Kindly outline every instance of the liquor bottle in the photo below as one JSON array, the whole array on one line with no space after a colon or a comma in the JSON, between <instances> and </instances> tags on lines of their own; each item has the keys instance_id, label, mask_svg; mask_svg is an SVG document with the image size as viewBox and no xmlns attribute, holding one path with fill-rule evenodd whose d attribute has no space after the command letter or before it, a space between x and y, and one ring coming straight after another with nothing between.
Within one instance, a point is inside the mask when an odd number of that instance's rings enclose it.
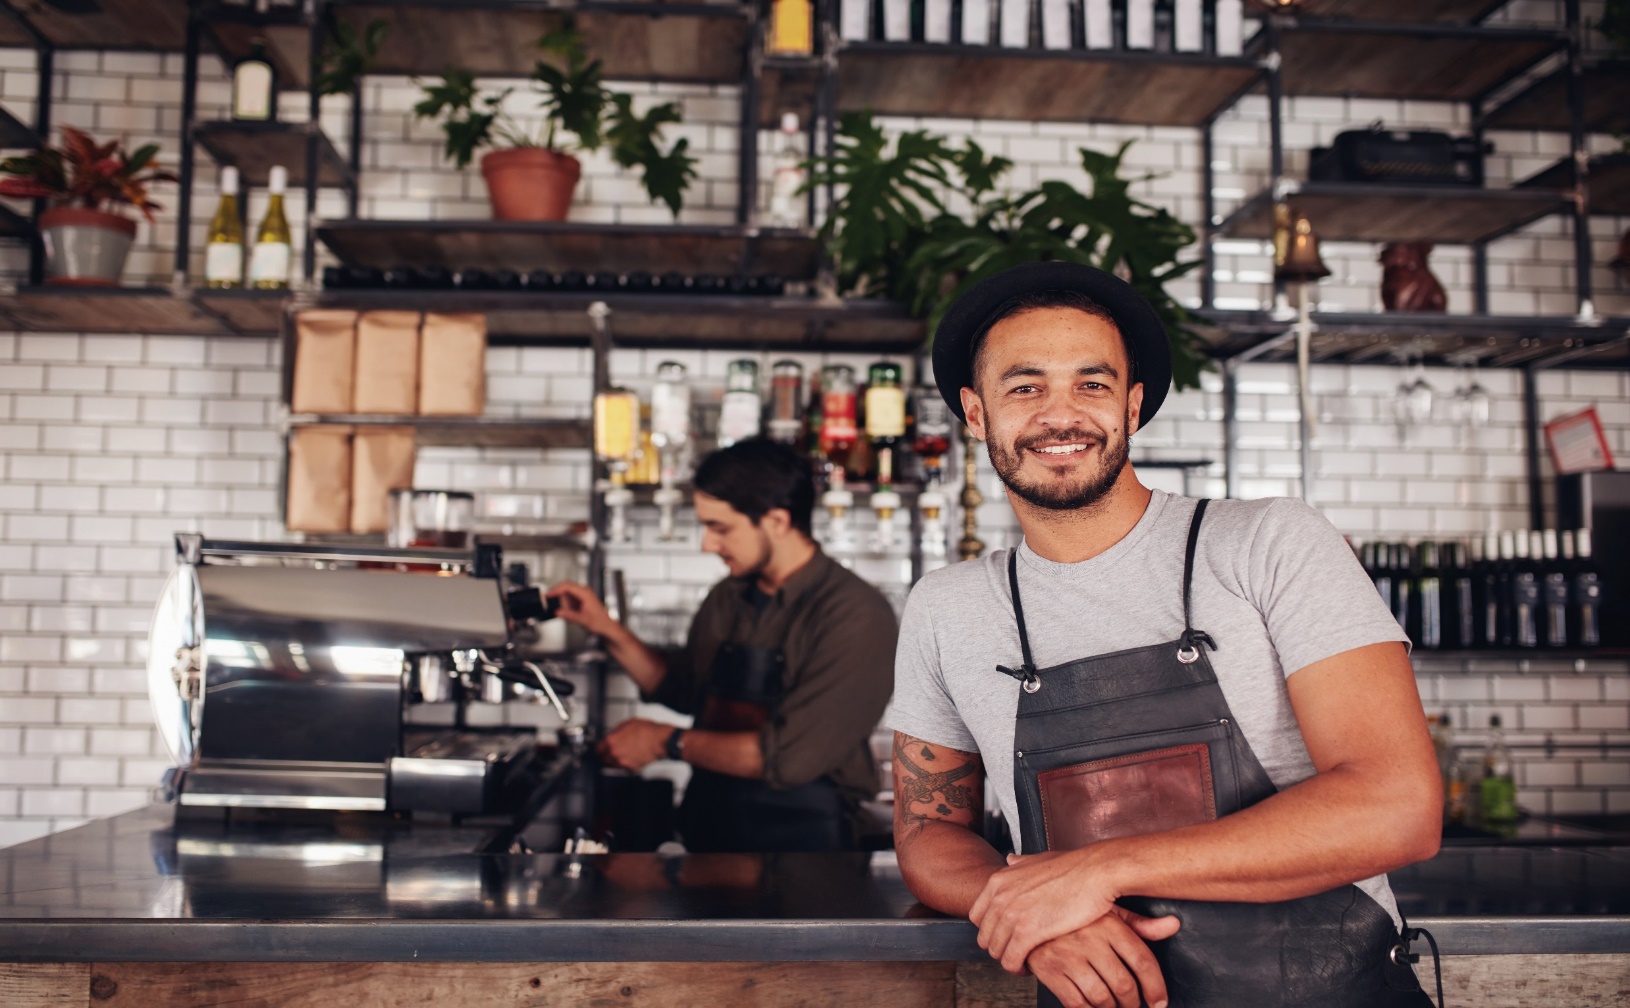
<instances>
[{"instance_id":1,"label":"liquor bottle","mask_svg":"<svg viewBox=\"0 0 1630 1008\"><path fill-rule=\"evenodd\" d=\"M1179 52L1199 53L1204 50L1203 0L1176 0L1174 11L1173 40L1173 48Z\"/></svg>"},{"instance_id":2,"label":"liquor bottle","mask_svg":"<svg viewBox=\"0 0 1630 1008\"><path fill-rule=\"evenodd\" d=\"M274 166L270 169L268 186L269 200L267 210L258 227L249 265L249 282L252 287L263 289L288 288L292 248L289 225L284 210L284 196L287 184L287 170L282 166Z\"/></svg>"},{"instance_id":3,"label":"liquor bottle","mask_svg":"<svg viewBox=\"0 0 1630 1008\"><path fill-rule=\"evenodd\" d=\"M902 369L898 363L883 361L870 365L868 372L868 384L865 396L865 429L877 458L880 486L885 467L891 474L897 467L896 453L906 432L906 397L902 382Z\"/></svg>"},{"instance_id":4,"label":"liquor bottle","mask_svg":"<svg viewBox=\"0 0 1630 1008\"><path fill-rule=\"evenodd\" d=\"M1084 0L1084 33L1086 49L1105 50L1114 48L1115 44L1114 22L1111 0Z\"/></svg>"},{"instance_id":5,"label":"liquor bottle","mask_svg":"<svg viewBox=\"0 0 1630 1008\"><path fill-rule=\"evenodd\" d=\"M231 107L233 120L270 121L276 119L276 71L266 57L264 40L255 39L248 56L234 66L232 74Z\"/></svg>"},{"instance_id":6,"label":"liquor bottle","mask_svg":"<svg viewBox=\"0 0 1630 1008\"><path fill-rule=\"evenodd\" d=\"M772 368L768 434L771 439L790 446L797 446L804 432L804 423L802 413L802 401L804 380L802 364L792 360L783 360L775 363Z\"/></svg>"},{"instance_id":7,"label":"liquor bottle","mask_svg":"<svg viewBox=\"0 0 1630 1008\"><path fill-rule=\"evenodd\" d=\"M659 507L659 538L670 541L675 537L674 513L684 497L678 487L689 457L691 397L685 365L667 360L658 365L656 382L652 391L652 440L661 461L661 485L654 497Z\"/></svg>"},{"instance_id":8,"label":"liquor bottle","mask_svg":"<svg viewBox=\"0 0 1630 1008\"><path fill-rule=\"evenodd\" d=\"M1243 54L1244 33L1243 0L1216 0L1214 20L1214 52L1219 57L1237 57Z\"/></svg>"},{"instance_id":9,"label":"liquor bottle","mask_svg":"<svg viewBox=\"0 0 1630 1008\"><path fill-rule=\"evenodd\" d=\"M1513 532L1503 530L1498 537L1499 549L1495 572L1498 589L1498 608L1499 646L1508 648L1517 646L1515 629L1513 575L1515 564L1515 541Z\"/></svg>"},{"instance_id":10,"label":"liquor bottle","mask_svg":"<svg viewBox=\"0 0 1630 1008\"><path fill-rule=\"evenodd\" d=\"M945 456L949 452L951 439L954 431L952 413L936 388L924 384L915 390L913 410L914 426L911 450L922 463L926 483L930 485L938 484L942 478Z\"/></svg>"},{"instance_id":11,"label":"liquor bottle","mask_svg":"<svg viewBox=\"0 0 1630 1008\"><path fill-rule=\"evenodd\" d=\"M729 362L726 389L722 399L717 438L718 447L724 448L760 433L762 405L758 389L758 363L750 359L740 359Z\"/></svg>"},{"instance_id":12,"label":"liquor bottle","mask_svg":"<svg viewBox=\"0 0 1630 1008\"><path fill-rule=\"evenodd\" d=\"M991 37L991 0L962 0L962 27L961 42L965 45L989 45Z\"/></svg>"},{"instance_id":13,"label":"liquor bottle","mask_svg":"<svg viewBox=\"0 0 1630 1008\"><path fill-rule=\"evenodd\" d=\"M1416 601L1414 597L1413 570L1413 552L1410 546L1400 543L1393 546L1391 552L1392 562L1393 613L1400 627L1407 630L1413 623Z\"/></svg>"},{"instance_id":14,"label":"liquor bottle","mask_svg":"<svg viewBox=\"0 0 1630 1008\"><path fill-rule=\"evenodd\" d=\"M766 50L768 54L780 56L804 56L813 52L813 20L814 12L811 0L774 0L771 10L768 44Z\"/></svg>"},{"instance_id":15,"label":"liquor bottle","mask_svg":"<svg viewBox=\"0 0 1630 1008\"><path fill-rule=\"evenodd\" d=\"M828 464L827 459L821 444L821 437L824 424L824 396L821 371L817 370L811 374L808 406L805 412L806 425L805 445L817 483L825 478Z\"/></svg>"},{"instance_id":16,"label":"liquor bottle","mask_svg":"<svg viewBox=\"0 0 1630 1008\"><path fill-rule=\"evenodd\" d=\"M1175 16L1173 0L1155 0L1153 12L1153 47L1156 52L1171 53L1175 46L1174 36L1175 24Z\"/></svg>"},{"instance_id":17,"label":"liquor bottle","mask_svg":"<svg viewBox=\"0 0 1630 1008\"><path fill-rule=\"evenodd\" d=\"M1150 50L1154 48L1154 0L1127 0L1126 9L1125 48L1132 50Z\"/></svg>"},{"instance_id":18,"label":"liquor bottle","mask_svg":"<svg viewBox=\"0 0 1630 1008\"><path fill-rule=\"evenodd\" d=\"M804 166L803 144L798 115L792 111L783 114L777 136L777 145L772 172L769 211L769 223L771 227L802 228L805 222L805 202L800 193L807 177Z\"/></svg>"},{"instance_id":19,"label":"liquor bottle","mask_svg":"<svg viewBox=\"0 0 1630 1008\"><path fill-rule=\"evenodd\" d=\"M1569 579L1560 556L1558 535L1555 529L1544 529L1542 540L1543 559L1541 569L1541 582L1542 610L1541 630L1543 643L1548 647L1563 648L1568 646Z\"/></svg>"},{"instance_id":20,"label":"liquor bottle","mask_svg":"<svg viewBox=\"0 0 1630 1008\"><path fill-rule=\"evenodd\" d=\"M626 486L628 472L640 446L639 401L634 393L626 389L612 388L596 394L593 404L594 453L607 468L608 478L602 486L609 519L608 538L614 542L628 542L630 537L626 517L628 507L633 503L633 496Z\"/></svg>"},{"instance_id":21,"label":"liquor bottle","mask_svg":"<svg viewBox=\"0 0 1630 1008\"><path fill-rule=\"evenodd\" d=\"M235 167L228 166L222 169L220 199L209 228L206 248L205 277L207 288L238 288L243 286L244 246L243 224L239 212L238 196L239 174Z\"/></svg>"},{"instance_id":22,"label":"liquor bottle","mask_svg":"<svg viewBox=\"0 0 1630 1008\"><path fill-rule=\"evenodd\" d=\"M1384 543L1375 543L1368 567L1377 591L1389 611L1395 613L1395 595L1393 573L1391 567L1391 547Z\"/></svg>"},{"instance_id":23,"label":"liquor bottle","mask_svg":"<svg viewBox=\"0 0 1630 1008\"><path fill-rule=\"evenodd\" d=\"M1512 632L1514 646L1521 648L1538 647L1541 594L1538 565L1530 555L1531 538L1527 532L1517 532L1514 537L1515 556L1511 571L1511 609L1513 624Z\"/></svg>"},{"instance_id":24,"label":"liquor bottle","mask_svg":"<svg viewBox=\"0 0 1630 1008\"><path fill-rule=\"evenodd\" d=\"M1580 528L1575 533L1575 558L1571 567L1569 639L1575 647L1595 647L1601 644L1600 606L1602 590L1599 572L1593 560L1592 534L1589 528Z\"/></svg>"},{"instance_id":25,"label":"liquor bottle","mask_svg":"<svg viewBox=\"0 0 1630 1008\"><path fill-rule=\"evenodd\" d=\"M1414 581L1414 596L1413 619L1416 631L1410 635L1417 648L1440 649L1445 645L1444 599L1443 574L1440 568L1440 544L1426 541L1418 548L1419 569Z\"/></svg>"},{"instance_id":26,"label":"liquor bottle","mask_svg":"<svg viewBox=\"0 0 1630 1008\"><path fill-rule=\"evenodd\" d=\"M822 457L840 465L846 459L858 438L856 389L853 369L846 365L827 365L822 374L820 428L818 442Z\"/></svg>"},{"instance_id":27,"label":"liquor bottle","mask_svg":"<svg viewBox=\"0 0 1630 1008\"><path fill-rule=\"evenodd\" d=\"M1478 612L1477 623L1478 647L1495 648L1501 646L1503 628L1501 618L1504 608L1500 601L1501 597L1498 570L1499 547L1497 533L1490 531L1483 539L1479 558L1474 571L1474 588Z\"/></svg>"},{"instance_id":28,"label":"liquor bottle","mask_svg":"<svg viewBox=\"0 0 1630 1008\"><path fill-rule=\"evenodd\" d=\"M1483 759L1483 775L1479 785L1480 818L1484 824L1503 825L1515 822L1519 815L1516 800L1516 790L1510 753L1504 741L1500 715L1490 715L1488 740Z\"/></svg>"},{"instance_id":29,"label":"liquor bottle","mask_svg":"<svg viewBox=\"0 0 1630 1008\"><path fill-rule=\"evenodd\" d=\"M1468 556L1467 544L1462 540L1451 543L1449 568L1444 574L1445 626L1446 646L1458 649L1470 649L1477 646L1475 596L1473 577Z\"/></svg>"}]
</instances>

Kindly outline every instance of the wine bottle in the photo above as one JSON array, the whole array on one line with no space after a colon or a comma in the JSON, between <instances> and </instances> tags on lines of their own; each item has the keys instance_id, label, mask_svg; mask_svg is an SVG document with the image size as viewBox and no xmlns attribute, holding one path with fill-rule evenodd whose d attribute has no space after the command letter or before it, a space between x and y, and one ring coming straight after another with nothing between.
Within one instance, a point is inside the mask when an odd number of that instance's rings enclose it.
<instances>
[{"instance_id":1,"label":"wine bottle","mask_svg":"<svg viewBox=\"0 0 1630 1008\"><path fill-rule=\"evenodd\" d=\"M276 72L266 56L264 40L254 39L248 56L238 62L232 69L231 116L236 120L269 121L276 119Z\"/></svg>"},{"instance_id":2,"label":"wine bottle","mask_svg":"<svg viewBox=\"0 0 1630 1008\"><path fill-rule=\"evenodd\" d=\"M1513 644L1520 648L1537 648L1539 641L1538 629L1541 592L1537 566L1531 556L1531 538L1527 532L1518 532L1515 536L1515 556L1511 573L1512 625Z\"/></svg>"},{"instance_id":3,"label":"wine bottle","mask_svg":"<svg viewBox=\"0 0 1630 1008\"><path fill-rule=\"evenodd\" d=\"M1499 645L1507 648L1516 646L1513 579L1515 564L1515 537L1511 531L1503 531L1498 534L1499 551L1495 572L1497 582Z\"/></svg>"},{"instance_id":4,"label":"wine bottle","mask_svg":"<svg viewBox=\"0 0 1630 1008\"><path fill-rule=\"evenodd\" d=\"M1569 639L1576 647L1599 647L1601 640L1600 605L1602 592L1599 572L1593 560L1592 535L1590 528L1582 528L1575 532L1576 555L1572 568L1570 599L1570 626Z\"/></svg>"},{"instance_id":5,"label":"wine bottle","mask_svg":"<svg viewBox=\"0 0 1630 1008\"><path fill-rule=\"evenodd\" d=\"M274 166L270 169L268 186L269 198L268 206L257 230L255 242L250 256L249 275L250 286L262 289L288 288L292 246L289 227L284 208L284 196L287 184L287 170L282 166Z\"/></svg>"},{"instance_id":6,"label":"wine bottle","mask_svg":"<svg viewBox=\"0 0 1630 1008\"><path fill-rule=\"evenodd\" d=\"M1396 544L1392 549L1393 575L1393 612L1399 626L1407 631L1415 622L1414 610L1416 603L1414 596L1412 548L1406 544Z\"/></svg>"},{"instance_id":7,"label":"wine bottle","mask_svg":"<svg viewBox=\"0 0 1630 1008\"><path fill-rule=\"evenodd\" d=\"M865 400L865 415L866 433L876 454L880 484L884 473L891 474L897 470L895 454L906 432L906 397L902 382L902 370L899 364L891 361L881 361L870 365Z\"/></svg>"},{"instance_id":8,"label":"wine bottle","mask_svg":"<svg viewBox=\"0 0 1630 1008\"><path fill-rule=\"evenodd\" d=\"M1444 597L1442 572L1440 568L1440 547L1438 543L1426 542L1419 547L1419 571L1415 581L1414 623L1417 630L1411 635L1417 647L1431 649L1444 647Z\"/></svg>"},{"instance_id":9,"label":"wine bottle","mask_svg":"<svg viewBox=\"0 0 1630 1008\"><path fill-rule=\"evenodd\" d=\"M1555 529L1545 529L1542 538L1543 560L1541 570L1542 614L1542 639L1546 646L1556 648L1568 647L1568 629L1569 579L1560 557L1558 534Z\"/></svg>"},{"instance_id":10,"label":"wine bottle","mask_svg":"<svg viewBox=\"0 0 1630 1008\"><path fill-rule=\"evenodd\" d=\"M1393 575L1391 557L1391 545L1377 542L1374 547L1374 553L1371 563L1371 576L1379 595L1389 612L1396 612L1395 603L1395 585Z\"/></svg>"},{"instance_id":11,"label":"wine bottle","mask_svg":"<svg viewBox=\"0 0 1630 1008\"><path fill-rule=\"evenodd\" d=\"M238 288L243 286L244 248L244 234L238 201L239 173L235 167L228 166L222 169L220 199L209 228L206 248L205 271L206 285L211 288Z\"/></svg>"},{"instance_id":12,"label":"wine bottle","mask_svg":"<svg viewBox=\"0 0 1630 1008\"><path fill-rule=\"evenodd\" d=\"M1451 544L1449 569L1445 575L1445 629L1447 646L1459 649L1471 649L1477 645L1475 615L1476 617L1474 582L1466 542L1457 541Z\"/></svg>"},{"instance_id":13,"label":"wine bottle","mask_svg":"<svg viewBox=\"0 0 1630 1008\"><path fill-rule=\"evenodd\" d=\"M1491 531L1484 537L1474 569L1474 589L1476 598L1478 647L1493 648L1500 646L1501 628L1499 619L1502 608L1499 601L1498 565L1498 535Z\"/></svg>"}]
</instances>

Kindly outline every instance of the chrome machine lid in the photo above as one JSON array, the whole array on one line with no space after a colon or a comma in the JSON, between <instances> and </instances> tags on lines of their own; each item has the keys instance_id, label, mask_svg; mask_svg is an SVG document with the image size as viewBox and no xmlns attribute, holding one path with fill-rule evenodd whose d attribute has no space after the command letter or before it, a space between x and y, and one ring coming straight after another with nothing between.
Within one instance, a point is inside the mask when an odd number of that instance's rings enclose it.
<instances>
[{"instance_id":1,"label":"chrome machine lid","mask_svg":"<svg viewBox=\"0 0 1630 1008\"><path fill-rule=\"evenodd\" d=\"M147 665L149 697L154 717L173 765L183 767L192 766L195 756L196 733L201 723L203 696L204 642L206 638L203 603L194 565L181 563L171 572L156 606L149 633Z\"/></svg>"}]
</instances>

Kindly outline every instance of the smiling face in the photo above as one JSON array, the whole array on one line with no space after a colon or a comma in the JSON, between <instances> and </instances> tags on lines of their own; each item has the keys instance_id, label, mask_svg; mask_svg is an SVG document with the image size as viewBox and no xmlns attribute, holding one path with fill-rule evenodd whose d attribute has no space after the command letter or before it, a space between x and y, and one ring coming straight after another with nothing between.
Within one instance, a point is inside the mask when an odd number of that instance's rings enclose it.
<instances>
[{"instance_id":1,"label":"smiling face","mask_svg":"<svg viewBox=\"0 0 1630 1008\"><path fill-rule=\"evenodd\" d=\"M974 361L975 388L962 388L962 401L971 430L987 443L991 463L1007 487L1022 500L1047 510L1073 510L1094 505L1110 491L1124 471L1143 398L1143 385L1130 383L1130 365L1120 333L1112 321L1074 308L1040 308L1021 311L994 324L984 339Z\"/></svg>"}]
</instances>

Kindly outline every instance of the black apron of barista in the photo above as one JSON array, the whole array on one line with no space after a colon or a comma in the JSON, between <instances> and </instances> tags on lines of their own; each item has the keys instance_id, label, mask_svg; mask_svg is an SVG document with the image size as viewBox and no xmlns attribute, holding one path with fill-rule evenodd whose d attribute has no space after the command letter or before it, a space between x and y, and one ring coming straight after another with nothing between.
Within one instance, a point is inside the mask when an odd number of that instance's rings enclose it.
<instances>
[{"instance_id":1,"label":"black apron of barista","mask_svg":"<svg viewBox=\"0 0 1630 1008\"><path fill-rule=\"evenodd\" d=\"M1015 736L1015 778L1025 854L1044 851L1047 843L1038 773L1083 763L1188 744L1205 743L1210 757L1217 817L1233 813L1277 792L1237 726L1204 651L1218 647L1207 634L1194 629L1190 611L1191 584L1198 532L1207 501L1200 500L1189 528L1183 583L1184 623L1183 635L1168 643L1085 658L1041 670L1034 668L1018 590L1016 549L1009 559L1009 580L1025 665L1020 670L998 669L1021 681ZM1130 897L1119 904L1147 917L1177 916L1183 925L1174 937L1150 944L1169 988L1170 1008L1430 1008L1409 966L1391 961L1401 937L1385 909L1357 886L1347 885L1313 896L1276 903L1227 903ZM1052 1008L1060 1002L1042 986L1038 1004Z\"/></svg>"},{"instance_id":2,"label":"black apron of barista","mask_svg":"<svg viewBox=\"0 0 1630 1008\"><path fill-rule=\"evenodd\" d=\"M694 768L679 813L679 831L689 852L764 852L849 850L856 846L848 805L836 784L826 776L797 787L776 790L761 780L751 780ZM765 718L775 718L785 689L785 656L779 648L748 646L729 640L720 646L713 662L697 728L707 731L711 726L705 723L706 701L710 697L763 708Z\"/></svg>"}]
</instances>

